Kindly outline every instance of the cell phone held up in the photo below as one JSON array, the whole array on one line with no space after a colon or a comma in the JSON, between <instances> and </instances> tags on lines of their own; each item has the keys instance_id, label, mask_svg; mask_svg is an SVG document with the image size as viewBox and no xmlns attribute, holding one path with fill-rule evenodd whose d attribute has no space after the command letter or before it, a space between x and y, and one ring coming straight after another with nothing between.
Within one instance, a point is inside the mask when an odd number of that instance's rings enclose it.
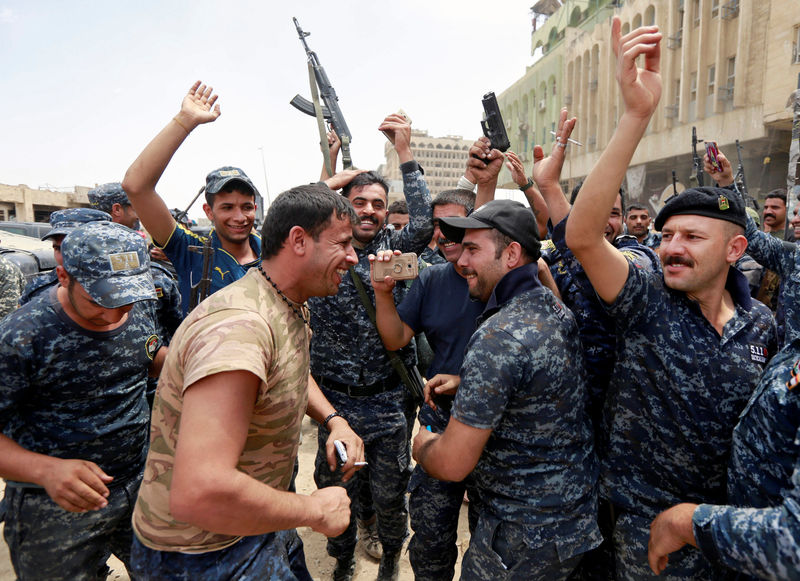
<instances>
[{"instance_id":1,"label":"cell phone held up","mask_svg":"<svg viewBox=\"0 0 800 581\"><path fill-rule=\"evenodd\" d=\"M390 260L386 261L373 261L372 266L373 271L372 274L373 281L382 282L387 275L396 280L409 280L418 277L418 262L417 255L413 252L396 255L392 255Z\"/></svg>"},{"instance_id":2,"label":"cell phone held up","mask_svg":"<svg viewBox=\"0 0 800 581\"><path fill-rule=\"evenodd\" d=\"M706 153L713 168L715 172L721 172L722 168L721 164L718 159L719 151L716 142L711 141L707 141L705 144Z\"/></svg>"}]
</instances>

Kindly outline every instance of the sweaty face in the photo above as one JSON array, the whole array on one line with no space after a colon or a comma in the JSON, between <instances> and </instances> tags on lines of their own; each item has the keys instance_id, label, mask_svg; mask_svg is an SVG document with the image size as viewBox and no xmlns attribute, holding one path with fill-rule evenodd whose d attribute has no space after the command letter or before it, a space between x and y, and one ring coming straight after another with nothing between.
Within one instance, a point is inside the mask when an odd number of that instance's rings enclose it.
<instances>
[{"instance_id":1,"label":"sweaty face","mask_svg":"<svg viewBox=\"0 0 800 581\"><path fill-rule=\"evenodd\" d=\"M231 192L218 192L213 199L213 207L205 203L203 207L217 234L221 240L236 244L247 242L254 223L256 208L253 195L235 190Z\"/></svg>"},{"instance_id":2,"label":"sweaty face","mask_svg":"<svg viewBox=\"0 0 800 581\"><path fill-rule=\"evenodd\" d=\"M457 262L462 250L461 244L449 240L441 233L439 219L449 217L466 217L466 209L459 204L441 204L433 207L433 224L434 228L433 235L433 242L435 242L439 250L444 256L447 261L454 264Z\"/></svg>"},{"instance_id":3,"label":"sweaty face","mask_svg":"<svg viewBox=\"0 0 800 581\"><path fill-rule=\"evenodd\" d=\"M618 195L610 214L605 228L604 235L607 240L612 243L618 236L622 234L623 225L622 212L622 204L621 197Z\"/></svg>"},{"instance_id":4,"label":"sweaty face","mask_svg":"<svg viewBox=\"0 0 800 581\"><path fill-rule=\"evenodd\" d=\"M662 262L665 282L668 287L691 294L705 291L720 277L727 277L729 265L729 249L731 236L725 222L717 219L693 215L678 215L668 218L662 229L662 242L658 252Z\"/></svg>"},{"instance_id":5,"label":"sweaty face","mask_svg":"<svg viewBox=\"0 0 800 581\"><path fill-rule=\"evenodd\" d=\"M370 184L365 186L355 187L349 193L348 197L362 223L352 228L353 237L362 244L368 244L382 228L386 218L387 210L387 195L384 189L378 184Z\"/></svg>"},{"instance_id":6,"label":"sweaty face","mask_svg":"<svg viewBox=\"0 0 800 581\"><path fill-rule=\"evenodd\" d=\"M462 242L462 251L457 263L462 275L467 279L470 297L484 302L488 301L494 288L506 273L502 266L501 259L496 258L496 243L492 229L467 229Z\"/></svg>"},{"instance_id":7,"label":"sweaty face","mask_svg":"<svg viewBox=\"0 0 800 581\"><path fill-rule=\"evenodd\" d=\"M763 223L771 229L780 228L784 227L786 216L786 206L781 198L769 198L764 201L763 219Z\"/></svg>"},{"instance_id":8,"label":"sweaty face","mask_svg":"<svg viewBox=\"0 0 800 581\"><path fill-rule=\"evenodd\" d=\"M390 213L387 218L387 223L393 226L396 231L402 230L409 222L410 218L408 214Z\"/></svg>"},{"instance_id":9,"label":"sweaty face","mask_svg":"<svg viewBox=\"0 0 800 581\"><path fill-rule=\"evenodd\" d=\"M343 277L349 266L356 264L358 260L352 244L353 234L353 226L348 218L340 219L334 215L329 226L319 234L317 241L309 237L310 250L308 264L304 268L308 276L304 293L306 297L315 296L326 296L336 294Z\"/></svg>"},{"instance_id":10,"label":"sweaty face","mask_svg":"<svg viewBox=\"0 0 800 581\"><path fill-rule=\"evenodd\" d=\"M626 217L625 222L627 227L628 233L640 240L646 236L648 232L648 228L651 221L648 210L635 209L631 209Z\"/></svg>"}]
</instances>

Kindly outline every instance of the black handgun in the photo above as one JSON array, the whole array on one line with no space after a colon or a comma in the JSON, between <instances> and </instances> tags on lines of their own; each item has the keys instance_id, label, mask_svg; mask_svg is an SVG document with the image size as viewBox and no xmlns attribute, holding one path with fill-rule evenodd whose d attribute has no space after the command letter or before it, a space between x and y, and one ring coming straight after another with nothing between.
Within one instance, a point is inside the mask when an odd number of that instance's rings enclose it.
<instances>
[{"instance_id":1,"label":"black handgun","mask_svg":"<svg viewBox=\"0 0 800 581\"><path fill-rule=\"evenodd\" d=\"M481 122L481 126L484 134L491 142L491 148L504 152L510 148L510 143L498 104L494 92L489 92L483 96L482 103L484 110L484 117Z\"/></svg>"}]
</instances>

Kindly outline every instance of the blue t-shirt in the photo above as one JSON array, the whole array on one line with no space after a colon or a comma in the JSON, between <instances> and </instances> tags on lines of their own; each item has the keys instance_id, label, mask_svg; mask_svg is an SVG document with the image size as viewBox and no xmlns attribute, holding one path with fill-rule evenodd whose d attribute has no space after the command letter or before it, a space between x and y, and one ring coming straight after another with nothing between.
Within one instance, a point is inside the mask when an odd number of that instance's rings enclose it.
<instances>
[{"instance_id":1,"label":"blue t-shirt","mask_svg":"<svg viewBox=\"0 0 800 581\"><path fill-rule=\"evenodd\" d=\"M155 301L136 302L125 321L118 329L102 332L83 329L64 312L53 288L48 294L26 304L0 322L0 425L3 434L30 451L66 459L82 459L94 462L109 475L123 481L140 473L146 456L149 431L149 409L145 396L145 385L149 366L160 344L155 319Z\"/></svg>"},{"instance_id":2,"label":"blue t-shirt","mask_svg":"<svg viewBox=\"0 0 800 581\"><path fill-rule=\"evenodd\" d=\"M476 327L476 319L483 311L485 304L470 298L467 282L456 270L453 264L447 263L429 266L422 271L405 298L397 308L401 320L412 328L415 333L424 332L434 352L434 357L427 374L430 378L439 373L458 375L468 341Z\"/></svg>"},{"instance_id":3,"label":"blue t-shirt","mask_svg":"<svg viewBox=\"0 0 800 581\"><path fill-rule=\"evenodd\" d=\"M178 275L181 297L181 304L184 316L188 313L192 286L197 284L202 278L203 266L203 254L189 251L189 246L203 246L206 239L177 224L174 231L162 247L165 254L170 260ZM214 250L209 295L243 277L250 268L259 264L260 258L256 259L250 263L240 264L232 255L222 248L221 243L215 231L211 231L211 245ZM260 257L261 247L261 237L257 234L251 233L249 237L250 245L256 256Z\"/></svg>"}]
</instances>

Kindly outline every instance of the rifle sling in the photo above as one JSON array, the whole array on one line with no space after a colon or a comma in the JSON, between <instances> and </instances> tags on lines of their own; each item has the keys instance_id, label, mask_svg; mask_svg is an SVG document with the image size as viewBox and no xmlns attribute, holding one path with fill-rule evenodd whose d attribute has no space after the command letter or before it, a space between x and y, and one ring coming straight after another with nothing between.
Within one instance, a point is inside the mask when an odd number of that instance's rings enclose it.
<instances>
[{"instance_id":1,"label":"rifle sling","mask_svg":"<svg viewBox=\"0 0 800 581\"><path fill-rule=\"evenodd\" d=\"M391 351L383 345L384 349L393 368L412 395L416 395L416 391L408 369L396 351ZM354 267L350 266L348 270L367 313L373 325L377 331L376 315L374 306L367 295L363 282L355 271Z\"/></svg>"}]
</instances>

